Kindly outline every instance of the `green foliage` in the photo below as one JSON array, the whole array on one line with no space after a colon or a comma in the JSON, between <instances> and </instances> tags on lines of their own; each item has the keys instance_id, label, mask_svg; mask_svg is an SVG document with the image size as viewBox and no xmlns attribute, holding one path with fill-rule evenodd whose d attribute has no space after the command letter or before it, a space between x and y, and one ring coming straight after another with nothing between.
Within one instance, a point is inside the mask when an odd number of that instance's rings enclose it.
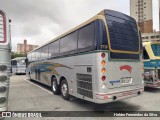
<instances>
[{"instance_id":1,"label":"green foliage","mask_svg":"<svg viewBox=\"0 0 160 120\"><path fill-rule=\"evenodd\" d=\"M22 54L14 53L16 52L11 52L11 59L13 59L17 57L26 57L26 55Z\"/></svg>"}]
</instances>

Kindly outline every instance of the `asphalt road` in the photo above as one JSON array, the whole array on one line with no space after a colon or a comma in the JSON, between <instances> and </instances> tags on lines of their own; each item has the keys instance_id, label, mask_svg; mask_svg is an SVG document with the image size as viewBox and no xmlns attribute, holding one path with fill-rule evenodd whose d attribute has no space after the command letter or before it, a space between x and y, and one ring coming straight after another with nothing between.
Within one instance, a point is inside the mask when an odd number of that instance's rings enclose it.
<instances>
[{"instance_id":1,"label":"asphalt road","mask_svg":"<svg viewBox=\"0 0 160 120\"><path fill-rule=\"evenodd\" d=\"M53 95L49 87L43 85L36 82L31 81L27 80L25 75L13 75L11 78L10 84L9 101L9 111L88 111L99 110L103 110L107 111L101 114L106 114L108 110L109 111L159 111L160 109L160 89L152 88L145 89L145 90L144 94L138 97L133 98L125 100L112 103L104 104L106 105L97 106L96 104L84 101L79 99L73 98L72 97L70 101L66 101L62 99L60 95ZM121 119L116 117L112 118L103 118L97 117L91 118L89 117L84 119L91 119L95 120L102 119L106 120L107 119L112 119L116 120ZM52 120L53 118L31 118L31 119L36 120ZM22 118L9 118L7 119L17 120L22 119ZM156 119L158 120L160 118L149 118L150 120L152 119ZM55 118L53 119L65 119L63 118ZM128 120L128 118L123 118L123 120ZM73 118L64 118L67 119L75 119ZM99 117L99 113L94 113L98 115ZM142 120L147 118L140 118ZM76 119L82 119L80 117ZM129 118L132 119L136 119L134 118Z\"/></svg>"}]
</instances>

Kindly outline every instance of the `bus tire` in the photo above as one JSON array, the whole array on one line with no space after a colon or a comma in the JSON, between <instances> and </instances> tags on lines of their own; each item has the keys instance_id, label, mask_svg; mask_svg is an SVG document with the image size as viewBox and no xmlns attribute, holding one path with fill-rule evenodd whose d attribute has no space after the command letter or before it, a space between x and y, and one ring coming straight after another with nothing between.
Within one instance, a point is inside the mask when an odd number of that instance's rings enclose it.
<instances>
[{"instance_id":1,"label":"bus tire","mask_svg":"<svg viewBox=\"0 0 160 120\"><path fill-rule=\"evenodd\" d=\"M51 87L53 94L57 95L61 93L60 92L59 86L57 82L57 80L54 76L51 81Z\"/></svg>"},{"instance_id":2,"label":"bus tire","mask_svg":"<svg viewBox=\"0 0 160 120\"><path fill-rule=\"evenodd\" d=\"M69 100L70 96L69 93L69 89L68 84L66 79L65 79L63 80L62 80L60 89L61 91L61 95L63 99L68 100Z\"/></svg>"}]
</instances>

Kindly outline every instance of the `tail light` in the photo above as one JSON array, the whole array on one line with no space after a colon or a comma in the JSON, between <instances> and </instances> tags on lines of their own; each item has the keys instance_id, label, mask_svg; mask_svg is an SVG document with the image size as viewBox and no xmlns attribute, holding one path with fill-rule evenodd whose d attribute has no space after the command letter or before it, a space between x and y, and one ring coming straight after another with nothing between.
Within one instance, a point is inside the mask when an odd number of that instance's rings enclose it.
<instances>
[{"instance_id":1,"label":"tail light","mask_svg":"<svg viewBox=\"0 0 160 120\"><path fill-rule=\"evenodd\" d=\"M106 65L106 61L104 60L103 59L101 63L102 67L101 71L102 75L104 75L106 73L106 69L104 68L102 68ZM101 78L103 82L104 81L106 80L106 76L101 76L103 77ZM104 53L102 53L101 56L103 58L105 58L106 54ZM103 86L102 88L104 88Z\"/></svg>"},{"instance_id":2,"label":"tail light","mask_svg":"<svg viewBox=\"0 0 160 120\"><path fill-rule=\"evenodd\" d=\"M102 76L102 81L105 81L106 79L106 77L104 76Z\"/></svg>"},{"instance_id":3,"label":"tail light","mask_svg":"<svg viewBox=\"0 0 160 120\"><path fill-rule=\"evenodd\" d=\"M105 72L106 74L106 69L104 68L103 67L101 71L103 75Z\"/></svg>"},{"instance_id":4,"label":"tail light","mask_svg":"<svg viewBox=\"0 0 160 120\"><path fill-rule=\"evenodd\" d=\"M7 66L5 65L0 65L0 74L1 72L0 77L0 85L1 83L0 90L0 95L1 93L0 100L0 107L2 104L3 106L5 102L6 103L7 98L5 97L3 97L3 96L7 90L7 88L5 84L5 83L7 80L7 75L5 74L7 71Z\"/></svg>"},{"instance_id":5,"label":"tail light","mask_svg":"<svg viewBox=\"0 0 160 120\"><path fill-rule=\"evenodd\" d=\"M104 54L106 53L102 53L101 56L103 58L105 58L106 55Z\"/></svg>"},{"instance_id":6,"label":"tail light","mask_svg":"<svg viewBox=\"0 0 160 120\"><path fill-rule=\"evenodd\" d=\"M104 59L101 63L103 67L106 65L106 61L105 63Z\"/></svg>"},{"instance_id":7,"label":"tail light","mask_svg":"<svg viewBox=\"0 0 160 120\"><path fill-rule=\"evenodd\" d=\"M0 43L6 43L7 39L6 38L6 17L4 13L5 12L0 11Z\"/></svg>"}]
</instances>

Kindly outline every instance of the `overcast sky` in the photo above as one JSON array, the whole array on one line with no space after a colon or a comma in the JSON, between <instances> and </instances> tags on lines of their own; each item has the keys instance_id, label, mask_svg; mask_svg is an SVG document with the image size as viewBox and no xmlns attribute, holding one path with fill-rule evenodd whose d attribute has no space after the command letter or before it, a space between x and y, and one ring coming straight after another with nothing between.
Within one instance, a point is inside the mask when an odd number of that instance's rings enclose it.
<instances>
[{"instance_id":1,"label":"overcast sky","mask_svg":"<svg viewBox=\"0 0 160 120\"><path fill-rule=\"evenodd\" d=\"M12 21L12 35L13 51L16 51L17 43L23 43L23 39L27 39L29 44L41 45L49 41L57 36L74 27L85 21L91 17L95 15L104 9L110 9L119 11L125 13L129 15L130 13L130 8L129 1L131 0L0 0L0 9L4 10ZM153 9L154 29L158 30L159 23L158 20L158 0L153 0Z\"/></svg>"}]
</instances>

